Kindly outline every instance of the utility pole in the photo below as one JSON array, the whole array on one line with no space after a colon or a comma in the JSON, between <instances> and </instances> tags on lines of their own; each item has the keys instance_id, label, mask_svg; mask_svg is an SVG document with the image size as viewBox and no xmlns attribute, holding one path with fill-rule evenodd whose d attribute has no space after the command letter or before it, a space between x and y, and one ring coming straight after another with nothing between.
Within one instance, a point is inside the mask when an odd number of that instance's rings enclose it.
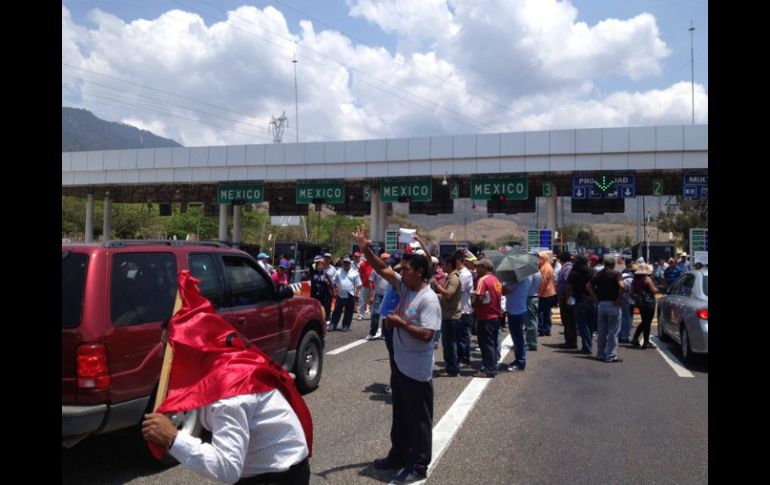
<instances>
[{"instance_id":1,"label":"utility pole","mask_svg":"<svg viewBox=\"0 0 770 485\"><path fill-rule=\"evenodd\" d=\"M694 126L694 65L694 56L693 37L693 33L695 29L691 19L691 25L689 29L691 36L691 87L692 109L692 123Z\"/></svg>"},{"instance_id":2,"label":"utility pole","mask_svg":"<svg viewBox=\"0 0 770 485\"><path fill-rule=\"evenodd\" d=\"M296 64L297 64L296 56L294 53L292 62L294 65L294 73L295 95L295 120L296 138L296 142L299 143L299 124L298 111L297 78L297 68Z\"/></svg>"}]
</instances>

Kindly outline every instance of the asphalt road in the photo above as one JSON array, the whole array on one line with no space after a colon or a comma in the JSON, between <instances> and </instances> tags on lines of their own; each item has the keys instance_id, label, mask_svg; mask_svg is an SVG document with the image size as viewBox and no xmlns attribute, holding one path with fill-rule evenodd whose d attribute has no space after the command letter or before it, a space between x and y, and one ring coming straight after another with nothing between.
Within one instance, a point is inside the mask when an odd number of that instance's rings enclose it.
<instances>
[{"instance_id":1,"label":"asphalt road","mask_svg":"<svg viewBox=\"0 0 770 485\"><path fill-rule=\"evenodd\" d=\"M427 483L500 484L565 483L707 483L708 466L708 361L686 366L694 378L679 377L656 350L639 350L621 345L622 363L608 364L557 347L564 340L558 324L550 337L542 337L538 352L528 352L527 370L519 373L503 372L489 383L434 467ZM374 470L372 460L388 453L391 416L390 396L382 392L390 376L384 341L365 342L337 355L326 355L320 389L304 397L313 413L315 441L311 467L313 484L360 484L388 483L393 473ZM180 466L164 468L151 458L137 428L107 435L92 437L70 450L62 450L62 481L66 484L216 484ZM475 369L463 369L459 378L451 378L438 374L435 381L434 427L472 380ZM369 322L354 320L351 332L328 333L326 352L365 337ZM436 353L436 370L444 368L440 348ZM480 355L476 352L473 365L477 368ZM504 362L513 360L510 353Z\"/></svg>"}]
</instances>

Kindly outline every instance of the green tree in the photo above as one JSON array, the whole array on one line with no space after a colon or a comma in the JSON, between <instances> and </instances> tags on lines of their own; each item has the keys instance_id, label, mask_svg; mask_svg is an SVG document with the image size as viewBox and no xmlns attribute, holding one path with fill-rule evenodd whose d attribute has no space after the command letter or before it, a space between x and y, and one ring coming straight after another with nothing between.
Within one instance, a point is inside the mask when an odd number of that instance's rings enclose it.
<instances>
[{"instance_id":1,"label":"green tree","mask_svg":"<svg viewBox=\"0 0 770 485\"><path fill-rule=\"evenodd\" d=\"M677 207L668 206L665 212L660 213L657 219L657 223L660 230L674 233L677 243L684 248L689 248L689 230L692 228L708 228L708 199L694 201L684 201Z\"/></svg>"}]
</instances>

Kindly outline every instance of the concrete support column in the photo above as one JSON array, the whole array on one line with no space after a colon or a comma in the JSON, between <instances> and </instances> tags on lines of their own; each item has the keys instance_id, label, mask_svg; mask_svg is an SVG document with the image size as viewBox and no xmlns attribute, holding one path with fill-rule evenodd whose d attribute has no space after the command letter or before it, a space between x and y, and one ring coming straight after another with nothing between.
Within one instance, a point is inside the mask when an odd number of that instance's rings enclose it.
<instances>
[{"instance_id":1,"label":"concrete support column","mask_svg":"<svg viewBox=\"0 0 770 485\"><path fill-rule=\"evenodd\" d=\"M94 211L95 205L93 193L89 193L87 196L86 213L85 229L84 240L87 244L93 242L94 215Z\"/></svg>"},{"instance_id":2,"label":"concrete support column","mask_svg":"<svg viewBox=\"0 0 770 485\"><path fill-rule=\"evenodd\" d=\"M241 225L243 205L237 204L233 204L233 228L232 235L233 247L238 248L241 241Z\"/></svg>"},{"instance_id":3,"label":"concrete support column","mask_svg":"<svg viewBox=\"0 0 770 485\"><path fill-rule=\"evenodd\" d=\"M221 243L227 240L227 230L228 212L229 204L219 204L219 218L218 239Z\"/></svg>"},{"instance_id":4,"label":"concrete support column","mask_svg":"<svg viewBox=\"0 0 770 485\"><path fill-rule=\"evenodd\" d=\"M388 202L378 202L379 208L379 223L378 225L379 229L378 240L385 242L385 235L387 228L387 216Z\"/></svg>"},{"instance_id":5,"label":"concrete support column","mask_svg":"<svg viewBox=\"0 0 770 485\"><path fill-rule=\"evenodd\" d=\"M370 219L371 223L370 234L370 238L374 241L380 241L379 237L380 229L380 219L379 214L380 210L379 197L379 189L373 187L371 188L370 207Z\"/></svg>"},{"instance_id":6,"label":"concrete support column","mask_svg":"<svg viewBox=\"0 0 770 485\"><path fill-rule=\"evenodd\" d=\"M105 192L104 204L103 227L103 233L102 240L105 242L111 240L111 199L109 191Z\"/></svg>"},{"instance_id":7,"label":"concrete support column","mask_svg":"<svg viewBox=\"0 0 770 485\"><path fill-rule=\"evenodd\" d=\"M555 184L551 181L551 196L546 199L546 228L554 230L557 228L557 204L558 196Z\"/></svg>"}]
</instances>

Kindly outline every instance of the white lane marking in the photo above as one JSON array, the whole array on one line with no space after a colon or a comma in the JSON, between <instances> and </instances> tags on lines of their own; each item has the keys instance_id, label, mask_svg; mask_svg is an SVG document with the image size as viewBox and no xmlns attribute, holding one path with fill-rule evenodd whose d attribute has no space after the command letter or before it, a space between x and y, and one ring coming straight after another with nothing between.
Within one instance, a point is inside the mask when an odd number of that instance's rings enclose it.
<instances>
[{"instance_id":1,"label":"white lane marking","mask_svg":"<svg viewBox=\"0 0 770 485\"><path fill-rule=\"evenodd\" d=\"M326 355L336 355L353 348L357 346L367 342L367 339L360 339L351 343L333 350L326 353Z\"/></svg>"},{"instance_id":2,"label":"white lane marking","mask_svg":"<svg viewBox=\"0 0 770 485\"><path fill-rule=\"evenodd\" d=\"M427 471L427 476L429 477L458 431L492 379L488 378L473 378L442 418L433 428L432 439L432 453L431 462ZM503 361L512 348L512 340L510 334L504 339L499 363ZM427 479L414 483L416 485L425 483ZM389 485L395 483L391 481Z\"/></svg>"},{"instance_id":3,"label":"white lane marking","mask_svg":"<svg viewBox=\"0 0 770 485\"><path fill-rule=\"evenodd\" d=\"M695 376L684 367L679 359L669 350L668 345L655 336L651 336L650 339L657 345L657 350L663 358L675 372L679 377L688 378L692 378Z\"/></svg>"}]
</instances>

